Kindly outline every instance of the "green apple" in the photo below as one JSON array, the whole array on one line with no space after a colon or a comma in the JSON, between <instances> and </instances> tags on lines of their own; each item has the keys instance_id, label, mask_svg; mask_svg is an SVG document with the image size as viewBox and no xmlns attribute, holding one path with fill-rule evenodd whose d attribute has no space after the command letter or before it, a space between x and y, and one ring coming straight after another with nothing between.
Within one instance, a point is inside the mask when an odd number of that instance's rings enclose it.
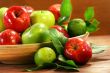
<instances>
[{"instance_id":1,"label":"green apple","mask_svg":"<svg viewBox=\"0 0 110 73\"><path fill-rule=\"evenodd\" d=\"M71 37L76 36L78 36L86 33L86 24L83 19L77 18L78 19L74 19L69 22L68 26L67 30L68 28L68 32Z\"/></svg>"},{"instance_id":2,"label":"green apple","mask_svg":"<svg viewBox=\"0 0 110 73\"><path fill-rule=\"evenodd\" d=\"M1 8L0 9L0 32L6 29L5 28L5 27L3 23L3 18L4 14L8 8L4 7L3 7Z\"/></svg>"},{"instance_id":3,"label":"green apple","mask_svg":"<svg viewBox=\"0 0 110 73\"><path fill-rule=\"evenodd\" d=\"M25 44L38 43L46 42L50 42L50 41L49 31L45 24L41 23L37 23L33 25L24 31L22 35L22 43Z\"/></svg>"},{"instance_id":4,"label":"green apple","mask_svg":"<svg viewBox=\"0 0 110 73\"><path fill-rule=\"evenodd\" d=\"M33 11L30 17L31 17L32 24L39 23L43 23L48 27L50 27L54 25L55 23L55 18L53 14L54 13L49 12L51 11L47 11L41 10L43 11Z\"/></svg>"},{"instance_id":5,"label":"green apple","mask_svg":"<svg viewBox=\"0 0 110 73\"><path fill-rule=\"evenodd\" d=\"M42 65L46 63L52 63L56 58L56 54L52 48L46 47L42 47L44 48L40 48L35 54L34 58L36 65L39 65L37 66Z\"/></svg>"}]
</instances>

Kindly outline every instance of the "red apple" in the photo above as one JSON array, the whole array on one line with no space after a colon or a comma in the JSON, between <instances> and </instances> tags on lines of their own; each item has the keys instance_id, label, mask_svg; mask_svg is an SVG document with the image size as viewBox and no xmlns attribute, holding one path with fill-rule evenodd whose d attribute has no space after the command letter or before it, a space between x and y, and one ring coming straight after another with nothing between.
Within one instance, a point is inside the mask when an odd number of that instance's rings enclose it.
<instances>
[{"instance_id":1,"label":"red apple","mask_svg":"<svg viewBox=\"0 0 110 73\"><path fill-rule=\"evenodd\" d=\"M4 17L3 21L6 28L7 29L12 29L18 32L22 32L30 26L30 17L25 8L21 6L13 6L9 8L4 15Z\"/></svg>"},{"instance_id":2,"label":"red apple","mask_svg":"<svg viewBox=\"0 0 110 73\"><path fill-rule=\"evenodd\" d=\"M64 36L69 38L68 32L62 27L58 25L55 25L50 28L54 28L60 32L64 34Z\"/></svg>"},{"instance_id":3,"label":"red apple","mask_svg":"<svg viewBox=\"0 0 110 73\"><path fill-rule=\"evenodd\" d=\"M23 6L27 11L30 16L31 14L34 10L31 6L30 6Z\"/></svg>"},{"instance_id":4,"label":"red apple","mask_svg":"<svg viewBox=\"0 0 110 73\"><path fill-rule=\"evenodd\" d=\"M61 4L54 4L49 7L49 11L50 11L54 14L55 18L55 20L58 20L60 16L60 10Z\"/></svg>"},{"instance_id":5,"label":"red apple","mask_svg":"<svg viewBox=\"0 0 110 73\"><path fill-rule=\"evenodd\" d=\"M6 29L6 30L0 33L0 45L13 45L18 44L22 41L21 40L20 34L15 31L11 29Z\"/></svg>"},{"instance_id":6,"label":"red apple","mask_svg":"<svg viewBox=\"0 0 110 73\"><path fill-rule=\"evenodd\" d=\"M67 58L72 60L76 62L77 64L82 65L86 64L92 56L92 50L90 46L87 42L82 39L77 37L72 37L74 38L70 38L66 43L65 46L64 53Z\"/></svg>"}]
</instances>

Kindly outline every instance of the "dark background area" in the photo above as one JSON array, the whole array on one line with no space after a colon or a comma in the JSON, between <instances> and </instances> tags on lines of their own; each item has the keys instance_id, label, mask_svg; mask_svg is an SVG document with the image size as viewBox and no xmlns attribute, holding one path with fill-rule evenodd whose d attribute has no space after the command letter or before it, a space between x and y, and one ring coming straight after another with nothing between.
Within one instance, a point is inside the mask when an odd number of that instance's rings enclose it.
<instances>
[{"instance_id":1,"label":"dark background area","mask_svg":"<svg viewBox=\"0 0 110 73\"><path fill-rule=\"evenodd\" d=\"M92 35L109 35L110 33L110 0L72 0L73 7L72 18L84 18L83 14L84 14L85 9L90 6L94 6L95 10L95 16L100 22L100 30L98 30L98 31L91 34ZM49 6L53 4L58 2L58 0L0 0L0 7L9 7L13 5L27 5L31 6L36 10L47 10Z\"/></svg>"}]
</instances>

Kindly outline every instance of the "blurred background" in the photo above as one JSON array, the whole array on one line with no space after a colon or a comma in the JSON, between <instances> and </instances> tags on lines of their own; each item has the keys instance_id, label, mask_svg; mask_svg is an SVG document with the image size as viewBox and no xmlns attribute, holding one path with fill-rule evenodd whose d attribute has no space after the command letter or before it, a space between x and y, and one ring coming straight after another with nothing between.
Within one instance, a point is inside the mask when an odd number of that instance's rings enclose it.
<instances>
[{"instance_id":1,"label":"blurred background","mask_svg":"<svg viewBox=\"0 0 110 73\"><path fill-rule=\"evenodd\" d=\"M110 33L110 0L72 0L73 10L71 19L76 18L84 18L84 11L85 11L87 7L92 6L95 8L95 16L100 22L100 29L96 32L95 32L90 35L109 35ZM0 7L9 7L13 5L27 5L31 6L36 10L47 10L49 6L55 3L59 2L59 0L0 0Z\"/></svg>"}]
</instances>

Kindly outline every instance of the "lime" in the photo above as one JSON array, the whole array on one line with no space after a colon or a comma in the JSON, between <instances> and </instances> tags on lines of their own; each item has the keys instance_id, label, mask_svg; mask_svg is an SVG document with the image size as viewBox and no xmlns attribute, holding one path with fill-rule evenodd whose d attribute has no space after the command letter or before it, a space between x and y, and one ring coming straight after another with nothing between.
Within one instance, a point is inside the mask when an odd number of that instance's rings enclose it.
<instances>
[{"instance_id":1,"label":"lime","mask_svg":"<svg viewBox=\"0 0 110 73\"><path fill-rule=\"evenodd\" d=\"M68 28L68 32L71 37L81 35L85 33L86 33L86 24L82 19L78 18L76 19L74 19L69 22L68 26L67 30Z\"/></svg>"},{"instance_id":2,"label":"lime","mask_svg":"<svg viewBox=\"0 0 110 73\"><path fill-rule=\"evenodd\" d=\"M52 63L56 58L56 54L52 48L46 47L42 47L44 48L40 48L35 54L34 58L36 65L39 65L37 66L42 65L45 63Z\"/></svg>"}]
</instances>

